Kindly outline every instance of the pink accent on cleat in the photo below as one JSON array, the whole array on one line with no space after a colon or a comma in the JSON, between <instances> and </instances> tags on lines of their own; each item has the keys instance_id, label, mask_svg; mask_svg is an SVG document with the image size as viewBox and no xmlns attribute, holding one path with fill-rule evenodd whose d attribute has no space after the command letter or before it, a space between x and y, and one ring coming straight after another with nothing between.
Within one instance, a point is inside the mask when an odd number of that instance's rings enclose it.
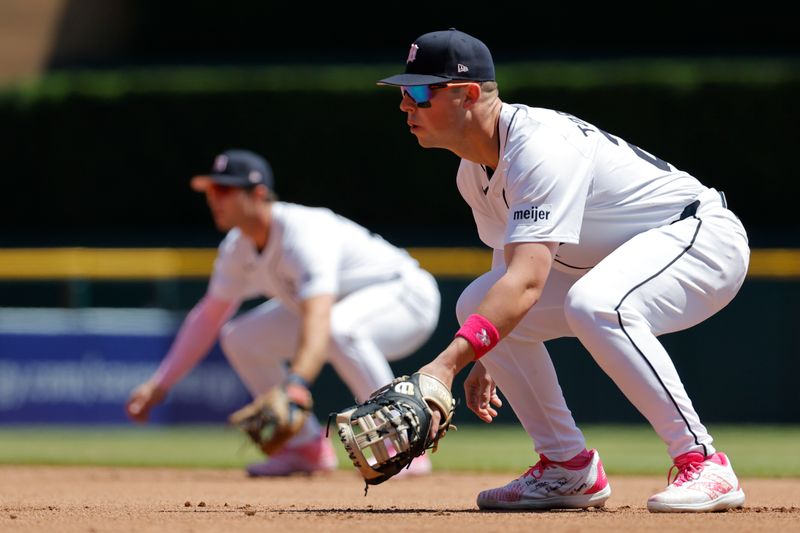
<instances>
[{"instance_id":1,"label":"pink accent on cleat","mask_svg":"<svg viewBox=\"0 0 800 533\"><path fill-rule=\"evenodd\" d=\"M300 473L309 474L332 471L337 468L338 462L335 451L329 439L325 438L323 433L319 437L310 442L297 446L291 447L287 446L274 454L265 462L248 465L246 471L251 477L270 477L287 476Z\"/></svg>"},{"instance_id":2,"label":"pink accent on cleat","mask_svg":"<svg viewBox=\"0 0 800 533\"><path fill-rule=\"evenodd\" d=\"M540 454L540 458L550 463L553 463L565 468L572 470L580 470L586 467L592 459L592 453L585 449L584 450L572 458L566 461L556 462L553 461Z\"/></svg>"},{"instance_id":3,"label":"pink accent on cleat","mask_svg":"<svg viewBox=\"0 0 800 533\"><path fill-rule=\"evenodd\" d=\"M697 452L688 452L675 458L673 465L668 473L668 486L665 490L652 496L647 503L648 510L652 512L710 512L742 507L745 497L729 460L724 453L719 452L707 457ZM673 470L678 469L673 480L669 479Z\"/></svg>"},{"instance_id":4,"label":"pink accent on cleat","mask_svg":"<svg viewBox=\"0 0 800 533\"><path fill-rule=\"evenodd\" d=\"M600 492L608 486L608 479L603 467L602 462L599 463L597 478L594 485L584 492L584 494L595 494Z\"/></svg>"}]
</instances>

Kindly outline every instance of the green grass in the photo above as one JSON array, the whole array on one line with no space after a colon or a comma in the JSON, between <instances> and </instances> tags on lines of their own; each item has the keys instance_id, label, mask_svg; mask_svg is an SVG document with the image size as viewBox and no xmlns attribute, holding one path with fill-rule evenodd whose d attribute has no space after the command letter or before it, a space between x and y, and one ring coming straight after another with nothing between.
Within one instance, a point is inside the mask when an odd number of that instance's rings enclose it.
<instances>
[{"instance_id":1,"label":"green grass","mask_svg":"<svg viewBox=\"0 0 800 533\"><path fill-rule=\"evenodd\" d=\"M187 426L167 428L142 428L130 426L65 427L43 426L20 427L0 427L0 464L147 466L238 468L261 457L240 433L218 426ZM443 470L481 472L521 472L536 461L530 441L520 427L501 425L466 425L444 438L440 451L432 455L435 468ZM800 477L800 426L710 426L718 448L730 454L738 475L754 477ZM665 475L670 463L664 445L648 426L591 425L583 428L589 446L600 450L608 472L613 475L632 474ZM336 443L342 468L351 468L342 448Z\"/></svg>"},{"instance_id":2,"label":"green grass","mask_svg":"<svg viewBox=\"0 0 800 533\"><path fill-rule=\"evenodd\" d=\"M800 427L794 426L718 425L708 427L715 439L715 446L729 455L738 473L743 476L784 477L800 477ZM530 441L522 429L514 426L466 426L442 441L442 451L432 455L436 466L444 469L484 471L520 471L537 460ZM583 425L582 429L589 447L600 450L605 467L610 474L649 475L666 473L671 464L665 445L649 426L613 425Z\"/></svg>"},{"instance_id":3,"label":"green grass","mask_svg":"<svg viewBox=\"0 0 800 533\"><path fill-rule=\"evenodd\" d=\"M9 86L0 86L0 100L9 99L25 103L58 100L72 96L113 99L128 95L158 92L201 93L248 91L302 91L333 92L378 91L375 82L398 69L398 63L385 64L306 64L216 67L160 67L117 70L75 70L50 73L40 78ZM502 63L497 64L498 81L505 90L527 87L581 89L627 85L659 85L685 90L695 89L708 84L763 85L794 83L800 78L800 61L785 58L697 59L644 58L634 59L559 62L553 61Z\"/></svg>"},{"instance_id":4,"label":"green grass","mask_svg":"<svg viewBox=\"0 0 800 533\"><path fill-rule=\"evenodd\" d=\"M13 464L138 466L162 466L226 468L239 467L262 457L244 435L228 428L215 426L181 426L173 427L95 426L80 427L64 426L0 427L0 463Z\"/></svg>"}]
</instances>

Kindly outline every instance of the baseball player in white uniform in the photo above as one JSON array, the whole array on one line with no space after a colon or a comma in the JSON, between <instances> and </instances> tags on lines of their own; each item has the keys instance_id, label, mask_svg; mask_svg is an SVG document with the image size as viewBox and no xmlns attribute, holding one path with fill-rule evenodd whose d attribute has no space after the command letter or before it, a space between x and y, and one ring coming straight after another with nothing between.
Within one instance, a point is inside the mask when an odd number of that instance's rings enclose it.
<instances>
[{"instance_id":1,"label":"baseball player in white uniform","mask_svg":"<svg viewBox=\"0 0 800 533\"><path fill-rule=\"evenodd\" d=\"M738 218L727 207L724 194L701 184L697 179L626 141L570 114L500 101L491 54L483 42L455 29L424 34L412 44L405 71L378 83L402 87L401 109L420 146L446 148L462 158L457 177L458 189L471 208L481 240L494 251L492 269L467 287L456 306L461 327L450 345L424 369L450 385L457 371L476 360L464 385L468 406L483 420L491 423L501 402L496 387L502 391L535 444L540 460L535 466L505 486L480 492L477 502L481 509L583 508L603 505L612 492L597 451L589 449L565 402L544 341L574 335L664 440L678 472L665 490L647 500L651 512L711 511L742 506L745 498L728 458L713 447L713 440L694 409L669 356L657 336L694 326L730 303L744 281L749 259L748 238Z\"/></svg>"},{"instance_id":2,"label":"baseball player in white uniform","mask_svg":"<svg viewBox=\"0 0 800 533\"><path fill-rule=\"evenodd\" d=\"M192 188L205 193L217 227L228 233L220 245L207 293L188 315L164 361L151 379L134 390L125 408L134 421L147 421L149 411L164 399L168 390L206 355L218 335L224 353L254 398L282 382L304 396L326 361L330 363L360 403L394 377L389 362L411 354L429 338L438 323L440 298L436 281L409 254L353 222L323 208L313 208L275 200L270 166L262 157L246 150L228 150L216 158L212 174L193 177ZM337 467L335 451L312 415L300 432L266 462L247 467L251 476L280 476L300 472L328 471ZM244 299L265 296L269 301L229 321ZM430 470L430 460L421 456L405 474L424 474Z\"/></svg>"}]
</instances>

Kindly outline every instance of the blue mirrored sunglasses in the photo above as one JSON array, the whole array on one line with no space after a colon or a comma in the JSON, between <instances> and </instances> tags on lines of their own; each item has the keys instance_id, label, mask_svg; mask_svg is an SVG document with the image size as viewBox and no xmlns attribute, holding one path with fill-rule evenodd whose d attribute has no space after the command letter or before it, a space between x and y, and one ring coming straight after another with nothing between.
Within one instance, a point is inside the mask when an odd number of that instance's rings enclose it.
<instances>
[{"instance_id":1,"label":"blue mirrored sunglasses","mask_svg":"<svg viewBox=\"0 0 800 533\"><path fill-rule=\"evenodd\" d=\"M401 86L401 93L403 96L408 95L415 103L417 107L426 108L431 106L430 100L432 95L432 87L429 85L417 85L415 86Z\"/></svg>"},{"instance_id":2,"label":"blue mirrored sunglasses","mask_svg":"<svg viewBox=\"0 0 800 533\"><path fill-rule=\"evenodd\" d=\"M400 87L402 96L408 95L415 103L418 108L427 108L431 107L430 99L432 98L432 90L469 85L476 82L470 82L468 83L448 83L428 85L402 86Z\"/></svg>"}]
</instances>

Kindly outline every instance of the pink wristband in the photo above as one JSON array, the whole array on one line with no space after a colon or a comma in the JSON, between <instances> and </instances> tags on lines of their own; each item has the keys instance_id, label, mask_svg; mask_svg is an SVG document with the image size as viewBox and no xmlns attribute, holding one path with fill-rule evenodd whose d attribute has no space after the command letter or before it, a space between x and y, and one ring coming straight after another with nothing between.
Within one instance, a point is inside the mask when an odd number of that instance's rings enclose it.
<instances>
[{"instance_id":1,"label":"pink wristband","mask_svg":"<svg viewBox=\"0 0 800 533\"><path fill-rule=\"evenodd\" d=\"M488 319L481 315L472 313L458 331L455 336L463 337L472 347L474 351L476 360L483 356L495 346L499 341L499 333L494 325Z\"/></svg>"}]
</instances>

